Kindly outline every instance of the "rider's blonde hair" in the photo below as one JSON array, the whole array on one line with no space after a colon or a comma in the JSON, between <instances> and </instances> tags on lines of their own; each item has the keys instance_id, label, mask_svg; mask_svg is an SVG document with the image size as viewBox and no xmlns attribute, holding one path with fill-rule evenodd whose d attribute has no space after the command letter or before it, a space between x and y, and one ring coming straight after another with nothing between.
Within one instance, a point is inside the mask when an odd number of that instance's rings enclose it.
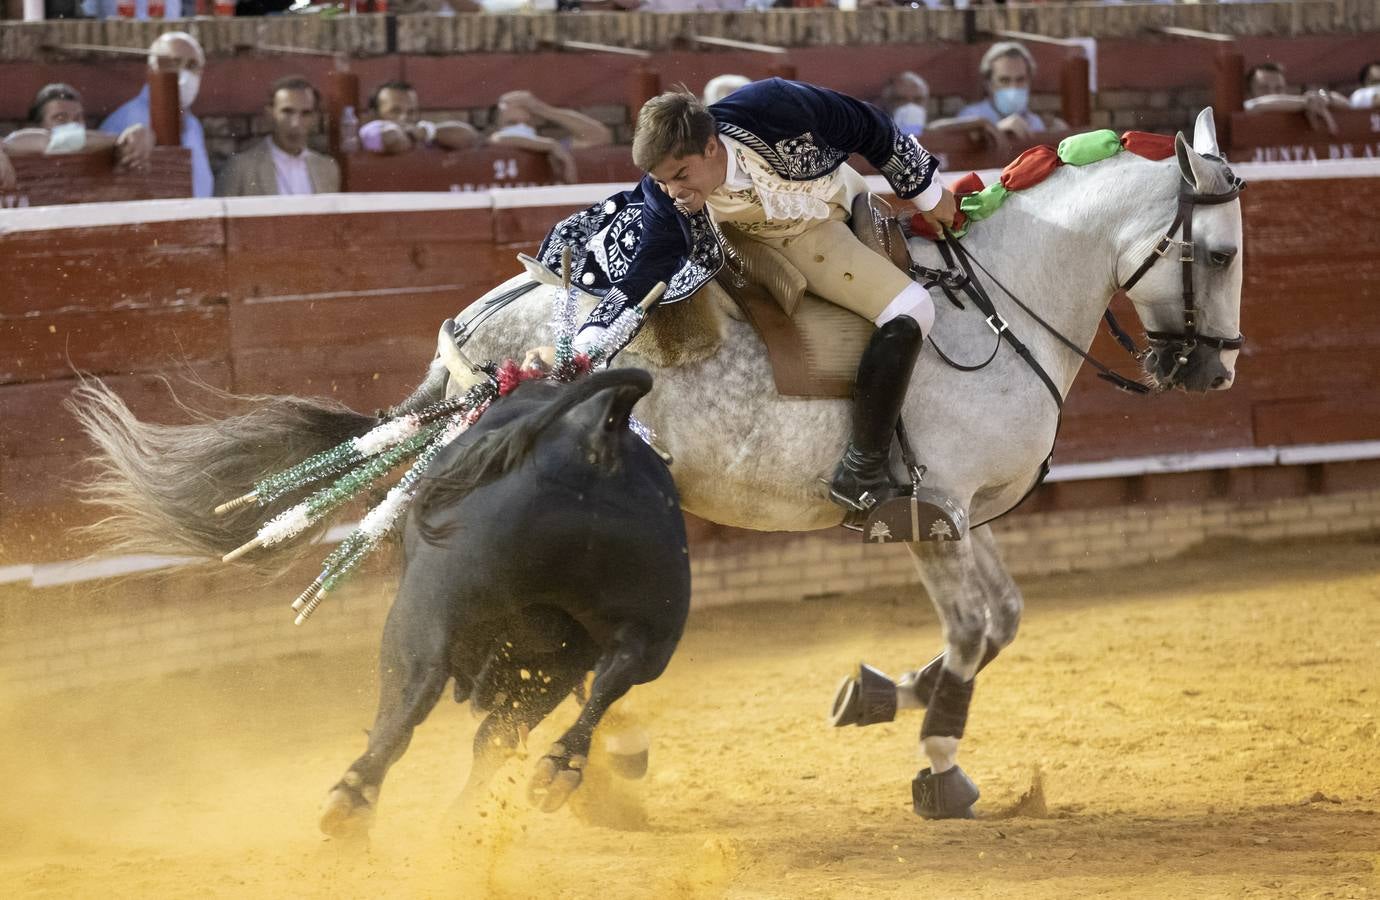
<instances>
[{"instance_id":1,"label":"rider's blonde hair","mask_svg":"<svg viewBox=\"0 0 1380 900\"><path fill-rule=\"evenodd\" d=\"M710 139L716 132L715 120L698 98L686 90L664 93L646 102L639 112L632 147L633 161L641 169L648 172L668 158L678 159L695 154L703 154Z\"/></svg>"}]
</instances>

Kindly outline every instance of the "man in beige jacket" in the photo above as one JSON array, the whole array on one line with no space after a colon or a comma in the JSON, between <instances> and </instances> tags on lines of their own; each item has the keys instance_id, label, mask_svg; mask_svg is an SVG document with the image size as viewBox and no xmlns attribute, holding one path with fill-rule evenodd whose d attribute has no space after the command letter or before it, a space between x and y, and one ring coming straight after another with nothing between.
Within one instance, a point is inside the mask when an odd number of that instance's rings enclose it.
<instances>
[{"instance_id":1,"label":"man in beige jacket","mask_svg":"<svg viewBox=\"0 0 1380 900\"><path fill-rule=\"evenodd\" d=\"M279 80L273 86L267 107L273 126L272 134L228 162L217 180L217 196L292 195L340 192L340 175L338 165L333 159L307 148L307 140L319 121L320 96L307 80L299 76L290 76Z\"/></svg>"}]
</instances>

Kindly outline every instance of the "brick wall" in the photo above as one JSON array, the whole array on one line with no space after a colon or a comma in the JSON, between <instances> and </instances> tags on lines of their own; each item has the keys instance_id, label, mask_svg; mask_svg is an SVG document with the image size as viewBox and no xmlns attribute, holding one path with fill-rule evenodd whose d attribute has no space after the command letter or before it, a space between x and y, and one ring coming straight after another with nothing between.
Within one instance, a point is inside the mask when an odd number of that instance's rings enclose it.
<instances>
[{"instance_id":1,"label":"brick wall","mask_svg":"<svg viewBox=\"0 0 1380 900\"><path fill-rule=\"evenodd\" d=\"M245 577L211 569L141 578L120 583L85 582L45 588L0 584L0 693L12 695L59 690L201 668L232 666L377 642L395 585L393 577L378 572L363 576L328 599L307 624L294 627L287 604L312 575L311 567L298 567L293 576L274 585L245 587ZM1018 578L1168 561L1181 552L1212 539L1278 540L1373 533L1380 529L1380 488L1262 500L1222 500L1015 514L994 525L1009 568ZM827 601L832 596L864 592L923 600L909 553L899 546L864 546L853 533L837 530L805 534L738 534L729 540L697 541L692 551L693 608L745 602Z\"/></svg>"}]
</instances>

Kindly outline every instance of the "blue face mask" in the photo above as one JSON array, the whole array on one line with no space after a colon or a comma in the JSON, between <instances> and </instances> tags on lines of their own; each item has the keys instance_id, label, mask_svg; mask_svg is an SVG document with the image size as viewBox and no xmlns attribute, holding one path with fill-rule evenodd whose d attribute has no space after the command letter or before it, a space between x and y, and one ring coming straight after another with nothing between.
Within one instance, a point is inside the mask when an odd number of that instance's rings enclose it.
<instances>
[{"instance_id":1,"label":"blue face mask","mask_svg":"<svg viewBox=\"0 0 1380 900\"><path fill-rule=\"evenodd\" d=\"M1023 112L1027 109L1029 98L1029 89L1025 87L1006 87L994 89L992 100L997 112L1004 117Z\"/></svg>"}]
</instances>

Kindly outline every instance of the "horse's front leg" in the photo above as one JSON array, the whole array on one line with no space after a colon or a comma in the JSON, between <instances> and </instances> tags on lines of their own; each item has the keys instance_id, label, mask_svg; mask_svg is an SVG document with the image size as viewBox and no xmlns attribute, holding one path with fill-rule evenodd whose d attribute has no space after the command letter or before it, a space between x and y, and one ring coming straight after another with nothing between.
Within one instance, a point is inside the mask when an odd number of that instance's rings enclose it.
<instances>
[{"instance_id":1,"label":"horse's front leg","mask_svg":"<svg viewBox=\"0 0 1380 900\"><path fill-rule=\"evenodd\" d=\"M1015 640L1023 609L1023 596L1000 557L994 534L988 525L971 531L968 539L972 542L973 556L987 608L987 627L985 644L978 666L979 672ZM896 702L899 709L927 708L947 653L941 652L922 668L905 673L896 683Z\"/></svg>"},{"instance_id":2,"label":"horse's front leg","mask_svg":"<svg viewBox=\"0 0 1380 900\"><path fill-rule=\"evenodd\" d=\"M983 660L987 639L989 613L972 540L949 542L919 543L908 545L943 624L946 645L943 660L929 696L920 735L921 746L931 765L917 774L912 786L915 812L926 818L969 818L980 792L956 763L959 746L964 733L976 675Z\"/></svg>"}]
</instances>

